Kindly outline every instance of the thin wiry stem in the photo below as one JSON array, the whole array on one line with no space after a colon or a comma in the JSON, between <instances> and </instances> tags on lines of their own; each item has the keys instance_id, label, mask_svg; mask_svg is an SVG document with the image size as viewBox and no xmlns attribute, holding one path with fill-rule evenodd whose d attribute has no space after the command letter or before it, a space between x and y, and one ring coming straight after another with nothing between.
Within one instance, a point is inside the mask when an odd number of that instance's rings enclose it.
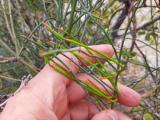
<instances>
[{"instance_id":1,"label":"thin wiry stem","mask_svg":"<svg viewBox=\"0 0 160 120\"><path fill-rule=\"evenodd\" d=\"M89 72L88 74L88 71L87 71L82 67L79 65L74 61L67 56L65 54L61 53L63 55L71 61L81 69L79 70L81 70L89 75L100 84L103 86L106 91L107 91L109 90L105 88L107 87L105 87L106 85L109 89L113 90L110 86L103 81L99 80L98 78L93 75L92 76ZM80 57L75 56L78 58ZM94 73L91 71L90 71L90 72ZM75 55L75 54L74 53L74 55Z\"/></svg>"},{"instance_id":2,"label":"thin wiry stem","mask_svg":"<svg viewBox=\"0 0 160 120\"><path fill-rule=\"evenodd\" d=\"M8 0L8 6L9 10L10 22L12 33L12 37L14 38L12 38L14 41L16 52L16 57L19 58L18 54L19 56L19 44L20 46L19 42L16 37L14 25L12 16L11 5L10 0Z\"/></svg>"},{"instance_id":3,"label":"thin wiry stem","mask_svg":"<svg viewBox=\"0 0 160 120\"><path fill-rule=\"evenodd\" d=\"M15 53L16 57L18 57L18 51L19 53L18 44L15 33L14 28L12 16L11 9L11 5L10 0L8 0L8 7L9 13L8 13L10 18L10 22L7 16L5 4L4 0L1 0L1 4L3 9L3 12L6 24L8 31L12 39L11 39L15 46L16 51L16 55Z\"/></svg>"},{"instance_id":4,"label":"thin wiry stem","mask_svg":"<svg viewBox=\"0 0 160 120\"><path fill-rule=\"evenodd\" d=\"M74 18L75 9L76 9L77 0L71 0L71 13L69 23L67 29L67 33L70 34L72 30Z\"/></svg>"},{"instance_id":5,"label":"thin wiry stem","mask_svg":"<svg viewBox=\"0 0 160 120\"><path fill-rule=\"evenodd\" d=\"M8 76L0 75L0 78L8 80L18 81L22 81L21 80L9 77Z\"/></svg>"}]
</instances>

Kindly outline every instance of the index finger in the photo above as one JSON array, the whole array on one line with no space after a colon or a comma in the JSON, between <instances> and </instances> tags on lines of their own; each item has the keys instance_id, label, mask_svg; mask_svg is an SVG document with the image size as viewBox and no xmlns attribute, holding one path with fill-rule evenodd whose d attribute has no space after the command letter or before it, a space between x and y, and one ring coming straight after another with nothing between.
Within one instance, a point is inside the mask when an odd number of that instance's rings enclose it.
<instances>
[{"instance_id":1,"label":"index finger","mask_svg":"<svg viewBox=\"0 0 160 120\"><path fill-rule=\"evenodd\" d=\"M99 45L95 45L91 46L87 47L91 49L87 49L83 47L80 47L76 50L75 50L74 54L70 52L64 52L63 54L59 54L56 58L52 58L55 60L53 61L59 62L60 59L71 71L72 69L72 72L76 73L78 71L79 67L76 65L80 65L80 66L82 65L78 58L77 58L76 54L82 58L83 64L88 64L84 61L86 60L84 59L89 60L92 62L96 62L96 58L95 56L99 57L100 58L104 57L100 55L95 52L92 51L97 51L102 53L108 56L108 57L112 57L114 53L114 51L111 45L103 44Z\"/></svg>"},{"instance_id":2,"label":"index finger","mask_svg":"<svg viewBox=\"0 0 160 120\"><path fill-rule=\"evenodd\" d=\"M75 51L75 55L76 54L82 58L81 61L73 54L70 52L64 52L63 54L59 54L56 58L53 58L54 64L53 62L51 66L55 66L53 67L56 68L59 66L56 64L59 64L65 68L66 69L73 72L74 73L75 73L79 70L79 66L82 66L82 62L83 64L87 64L86 61L87 60L88 60L95 63L96 61L96 57L93 57L92 54L95 56L102 58L104 57L100 55L99 55L96 53L92 51L93 52L89 51L89 53L88 50L83 47L81 47L80 50ZM90 48L108 56L108 57L112 57L114 53L114 51L111 45L103 44L101 45L96 45L90 46ZM53 77L62 77L62 75L59 76L56 75L56 76ZM85 54L83 53L87 53L88 54ZM65 70L64 72L66 72Z\"/></svg>"}]
</instances>

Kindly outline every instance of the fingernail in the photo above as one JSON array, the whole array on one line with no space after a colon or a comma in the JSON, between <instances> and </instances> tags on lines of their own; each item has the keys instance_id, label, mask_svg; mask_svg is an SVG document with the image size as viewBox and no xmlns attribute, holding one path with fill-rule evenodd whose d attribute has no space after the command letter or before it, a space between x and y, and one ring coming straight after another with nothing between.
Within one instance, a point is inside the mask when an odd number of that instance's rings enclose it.
<instances>
[{"instance_id":1,"label":"fingernail","mask_svg":"<svg viewBox=\"0 0 160 120\"><path fill-rule=\"evenodd\" d=\"M106 110L108 116L113 120L118 120L118 117L116 113L112 110L108 109L109 110Z\"/></svg>"}]
</instances>

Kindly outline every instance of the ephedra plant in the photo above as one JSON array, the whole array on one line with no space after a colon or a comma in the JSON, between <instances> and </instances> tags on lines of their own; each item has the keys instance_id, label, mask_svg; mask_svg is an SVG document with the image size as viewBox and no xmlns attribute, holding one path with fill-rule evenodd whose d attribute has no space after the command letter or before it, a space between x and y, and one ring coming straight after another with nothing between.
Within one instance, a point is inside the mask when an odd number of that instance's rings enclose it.
<instances>
[{"instance_id":1,"label":"ephedra plant","mask_svg":"<svg viewBox=\"0 0 160 120\"><path fill-rule=\"evenodd\" d=\"M97 50L95 50L88 46L78 41L78 39L73 37L74 38L68 38L57 32L48 25L48 24L44 23L45 28L52 34L60 41L64 41L71 46L74 46L74 48L68 48L66 44L62 44L57 42L51 42L50 45L54 45L57 46L57 50L50 50L47 52L42 53L41 56L43 56L46 62L46 64L48 64L55 70L67 78L74 81L81 86L88 95L88 99L95 103L100 110L102 110L109 106L112 107L117 101L117 100L119 93L116 79L117 71L116 66L124 67L124 65L116 60L115 58L111 58L111 57ZM77 73L72 72L72 71L62 60L57 57L58 54L60 54L71 61L72 62L79 68L80 72L88 74L94 81L89 80L85 81L78 78L76 76ZM65 56L65 52L69 52L77 58L82 65L82 66L78 65L74 60L66 55ZM92 61L84 59L82 56L77 53L77 52L81 53L87 56L94 57L95 60L96 58L96 63L93 63ZM104 79L108 80L109 84L104 81ZM104 64L104 62L105 61L108 63ZM54 58L55 59L57 60L55 62ZM86 63L88 64L86 66L85 62ZM110 69L107 68L110 66Z\"/></svg>"},{"instance_id":2,"label":"ephedra plant","mask_svg":"<svg viewBox=\"0 0 160 120\"><path fill-rule=\"evenodd\" d=\"M65 64L60 61L57 64L57 68L52 67L65 76L75 81L82 86L92 101L99 106L99 109L103 109L106 105L112 107L116 102L118 94L117 83L120 82L140 92L144 97L138 110L142 117L147 112L151 113L155 118L160 119L159 112L159 97L158 93L160 84L160 70L159 63L160 65L159 35L160 19L159 12L160 4L158 0L1 0L0 5L0 87L0 94L5 97L11 95L8 93L13 93L20 85L22 77L29 74L33 76L38 73L45 64L49 64L53 57L56 59L57 53L65 56L65 52L71 52L80 61L84 60L75 51L80 51L97 59L97 64L93 63L90 61L86 61L90 66L82 65L85 67L77 66L80 70L80 72L84 72L91 76L94 80L87 83L82 80L77 79ZM97 45L100 44L109 44L113 47L115 54L112 58L92 49L88 46L93 45ZM91 82L95 82L104 88L103 92ZM110 87L104 83L102 79L108 79L111 85ZM93 56L92 53L96 53L97 55L102 57ZM82 47L86 52L81 51ZM129 112L134 113L135 109ZM107 61L104 63L101 61Z\"/></svg>"}]
</instances>

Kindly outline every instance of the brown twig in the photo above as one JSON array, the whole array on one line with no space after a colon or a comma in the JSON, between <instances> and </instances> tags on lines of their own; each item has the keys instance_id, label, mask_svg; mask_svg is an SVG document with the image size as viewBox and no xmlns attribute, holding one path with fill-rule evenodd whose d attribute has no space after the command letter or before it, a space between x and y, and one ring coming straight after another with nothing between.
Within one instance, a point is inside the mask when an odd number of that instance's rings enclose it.
<instances>
[{"instance_id":1,"label":"brown twig","mask_svg":"<svg viewBox=\"0 0 160 120\"><path fill-rule=\"evenodd\" d=\"M6 57L0 56L0 63L10 63L17 62L17 58L15 57Z\"/></svg>"},{"instance_id":2,"label":"brown twig","mask_svg":"<svg viewBox=\"0 0 160 120\"><path fill-rule=\"evenodd\" d=\"M155 79L155 78L154 74L153 74L151 69L149 65L148 66L148 61L145 55L138 46L136 42L135 45L135 46L142 56L146 64L147 69L149 72L153 80Z\"/></svg>"},{"instance_id":3,"label":"brown twig","mask_svg":"<svg viewBox=\"0 0 160 120\"><path fill-rule=\"evenodd\" d=\"M158 21L159 19L160 21L160 16L159 16L155 18L150 21L149 21L145 23L141 26L136 29L136 31L138 31L142 29L144 29L149 26Z\"/></svg>"},{"instance_id":4,"label":"brown twig","mask_svg":"<svg viewBox=\"0 0 160 120\"><path fill-rule=\"evenodd\" d=\"M140 30L146 29L147 27L153 24L159 20L160 20L160 16L157 16L157 17L153 19L150 21L149 21L138 27L137 27L136 31L138 32ZM124 36L124 34L120 34L122 35L116 35L115 38L119 38ZM126 33L129 34L130 34L130 32ZM117 30L116 29L116 31L117 31Z\"/></svg>"},{"instance_id":5,"label":"brown twig","mask_svg":"<svg viewBox=\"0 0 160 120\"><path fill-rule=\"evenodd\" d=\"M122 11L118 18L116 22L112 28L112 29L113 33L112 31L111 35L113 39L117 37L117 31L120 27L124 21L127 16L128 15L131 4L129 0L127 0L123 1L123 2L125 6L124 10L123 8Z\"/></svg>"}]
</instances>

